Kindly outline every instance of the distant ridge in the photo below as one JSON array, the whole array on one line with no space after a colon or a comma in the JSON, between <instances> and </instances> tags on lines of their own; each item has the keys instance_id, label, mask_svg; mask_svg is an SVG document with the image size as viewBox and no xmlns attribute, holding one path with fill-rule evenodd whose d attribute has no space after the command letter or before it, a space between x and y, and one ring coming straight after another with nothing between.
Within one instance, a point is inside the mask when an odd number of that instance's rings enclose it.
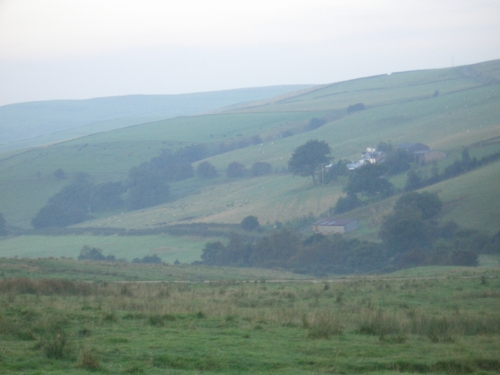
<instances>
[{"instance_id":1,"label":"distant ridge","mask_svg":"<svg viewBox=\"0 0 500 375\"><path fill-rule=\"evenodd\" d=\"M0 152L42 145L83 136L102 131L106 131L153 121L171 118L198 114L241 103L248 103L264 100L309 87L305 85L285 85L277 86L237 89L209 92L172 95L133 95L97 98L80 100L54 100L19 103L0 106L0 127L2 135L0 142Z\"/></svg>"}]
</instances>

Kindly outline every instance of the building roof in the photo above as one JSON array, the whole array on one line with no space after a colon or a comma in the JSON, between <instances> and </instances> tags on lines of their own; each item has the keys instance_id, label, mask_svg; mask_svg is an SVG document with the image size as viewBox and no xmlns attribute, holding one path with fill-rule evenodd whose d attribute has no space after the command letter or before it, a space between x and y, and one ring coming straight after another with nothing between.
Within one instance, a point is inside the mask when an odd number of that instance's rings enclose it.
<instances>
[{"instance_id":1,"label":"building roof","mask_svg":"<svg viewBox=\"0 0 500 375\"><path fill-rule=\"evenodd\" d=\"M405 149L411 153L414 153L418 151L424 150L428 150L430 149L429 146L426 145L421 143L401 143L396 146L397 149Z\"/></svg>"},{"instance_id":2,"label":"building roof","mask_svg":"<svg viewBox=\"0 0 500 375\"><path fill-rule=\"evenodd\" d=\"M356 221L356 219L341 219L327 218L323 218L313 223L313 226L345 226L351 223Z\"/></svg>"}]
</instances>

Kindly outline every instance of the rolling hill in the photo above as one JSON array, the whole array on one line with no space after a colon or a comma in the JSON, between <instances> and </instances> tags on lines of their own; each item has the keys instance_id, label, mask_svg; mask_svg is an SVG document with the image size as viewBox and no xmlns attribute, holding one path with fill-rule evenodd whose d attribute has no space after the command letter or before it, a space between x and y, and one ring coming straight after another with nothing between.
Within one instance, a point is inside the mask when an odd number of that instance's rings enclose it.
<instances>
[{"instance_id":1,"label":"rolling hill","mask_svg":"<svg viewBox=\"0 0 500 375\"><path fill-rule=\"evenodd\" d=\"M0 209L10 226L30 229L30 220L49 198L68 182L54 177L54 171L61 167L69 177L79 172L88 172L96 183L125 180L130 168L159 155L162 149L174 150L194 144L203 144L212 149L241 143L242 147L207 158L217 169L220 177L208 181L195 177L170 184L174 200L162 205L134 211L115 212L78 224L77 228L121 228L152 229L180 223L239 223L246 215L255 215L263 225L295 220L310 214L317 216L324 215L342 194L345 178L329 185L313 187L310 179L293 176L286 172L287 163L294 149L312 139L324 140L331 146L334 159L356 160L362 151L383 141L393 143L420 142L447 153L448 157L438 164L441 169L458 157L463 147L469 147L471 156L481 157L500 151L500 60L462 67L395 73L318 86L301 91L245 105L234 106L216 113L167 119L93 134L48 146L0 154ZM497 162L425 189L438 192L445 204L440 220L453 219L462 226L480 229L492 234L500 230L500 199L498 185L500 162ZM373 240L384 213L390 212L395 197L343 214L360 219L360 229L356 235ZM271 163L274 173L263 177L234 179L226 177L223 171L234 160L248 167L258 161ZM363 103L366 110L349 113L346 108L357 103ZM312 130L308 125L313 118L323 119L324 124ZM404 176L395 176L392 181L398 186L404 185ZM248 145L248 139L260 136L262 143Z\"/></svg>"},{"instance_id":2,"label":"rolling hill","mask_svg":"<svg viewBox=\"0 0 500 375\"><path fill-rule=\"evenodd\" d=\"M2 132L2 137L0 143L0 152L48 144L91 134L173 117L193 115L216 110L222 107L235 106L266 99L308 87L304 85L290 85L239 89L212 92L172 95L135 95L98 98L83 100L56 100L21 103L0 106L0 121Z\"/></svg>"}]
</instances>

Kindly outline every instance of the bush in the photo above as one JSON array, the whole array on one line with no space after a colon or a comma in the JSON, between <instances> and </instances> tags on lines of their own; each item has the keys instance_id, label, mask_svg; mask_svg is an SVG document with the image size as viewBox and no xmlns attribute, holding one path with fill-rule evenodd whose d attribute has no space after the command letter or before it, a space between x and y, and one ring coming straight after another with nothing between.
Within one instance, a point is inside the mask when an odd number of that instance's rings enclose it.
<instances>
[{"instance_id":1,"label":"bush","mask_svg":"<svg viewBox=\"0 0 500 375\"><path fill-rule=\"evenodd\" d=\"M236 162L231 162L228 166L226 170L226 176L232 178L236 178L245 177L247 173L247 171L244 165L240 163Z\"/></svg>"},{"instance_id":2,"label":"bush","mask_svg":"<svg viewBox=\"0 0 500 375\"><path fill-rule=\"evenodd\" d=\"M203 161L205 162L200 163L197 168L197 173L198 177L206 179L214 178L218 175L217 171L213 165L209 162L207 161Z\"/></svg>"},{"instance_id":3,"label":"bush","mask_svg":"<svg viewBox=\"0 0 500 375\"><path fill-rule=\"evenodd\" d=\"M256 162L251 166L250 173L251 177L255 177L267 175L272 173L272 167L270 163L264 162Z\"/></svg>"},{"instance_id":4,"label":"bush","mask_svg":"<svg viewBox=\"0 0 500 375\"><path fill-rule=\"evenodd\" d=\"M349 114L354 112L361 111L366 109L365 105L362 103L356 103L356 104L348 106L347 111Z\"/></svg>"},{"instance_id":5,"label":"bush","mask_svg":"<svg viewBox=\"0 0 500 375\"><path fill-rule=\"evenodd\" d=\"M242 229L246 231L251 231L258 230L260 227L257 217L253 216L250 215L250 216L245 217L240 224Z\"/></svg>"}]
</instances>

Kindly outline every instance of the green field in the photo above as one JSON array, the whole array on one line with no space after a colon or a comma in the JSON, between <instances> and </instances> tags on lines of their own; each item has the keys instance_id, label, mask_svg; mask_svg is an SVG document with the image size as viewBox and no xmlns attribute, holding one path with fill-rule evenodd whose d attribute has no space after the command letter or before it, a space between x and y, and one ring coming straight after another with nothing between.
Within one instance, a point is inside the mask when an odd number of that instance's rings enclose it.
<instances>
[{"instance_id":1,"label":"green field","mask_svg":"<svg viewBox=\"0 0 500 375\"><path fill-rule=\"evenodd\" d=\"M178 261L182 263L190 263L199 259L202 250L206 241L211 239L203 238L175 237L166 235L146 236L96 236L88 235L50 236L32 235L18 236L4 239L0 239L0 245L3 257L35 258L40 257L64 257L76 259L79 255L82 247L86 245L101 249L105 255L115 255L116 258L131 261L135 258L141 258L148 255L158 255L164 262L171 263Z\"/></svg>"},{"instance_id":2,"label":"green field","mask_svg":"<svg viewBox=\"0 0 500 375\"><path fill-rule=\"evenodd\" d=\"M497 374L500 370L499 268L480 268L470 271L459 268L441 269L449 277L440 277L439 270L427 269L426 275L412 274L411 270L395 275L327 280L283 282L268 282L265 275L239 270L230 281L232 269L219 269L219 280L208 283L175 283L103 282L119 275L134 279L134 270L143 275L154 274L167 281L171 276L196 280L196 275L210 278L205 268L164 266L98 265L90 268L86 262L45 260L20 261L0 259L0 272L5 275L15 269L36 279L0 279L0 372L12 374L82 374L91 373L124 374L323 374L339 373L360 374ZM73 270L73 279L79 280L84 273L89 280L102 280L98 283L76 282L46 278L64 275L64 270ZM79 271L69 263L84 263ZM41 280L37 274L42 267L46 271Z\"/></svg>"}]
</instances>

